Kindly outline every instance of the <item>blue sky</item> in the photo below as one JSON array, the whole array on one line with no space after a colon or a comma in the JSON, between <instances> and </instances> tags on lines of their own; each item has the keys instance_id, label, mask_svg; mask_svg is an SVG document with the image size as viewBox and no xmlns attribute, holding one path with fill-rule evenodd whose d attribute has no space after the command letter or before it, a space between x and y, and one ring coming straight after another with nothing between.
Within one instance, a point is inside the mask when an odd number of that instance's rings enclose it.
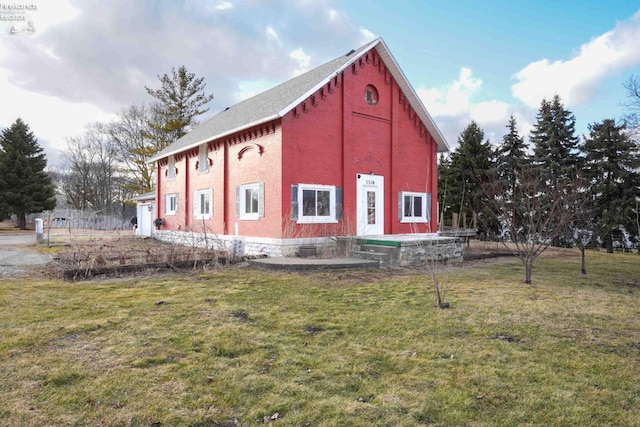
<instances>
[{"instance_id":1,"label":"blue sky","mask_svg":"<svg viewBox=\"0 0 640 427\"><path fill-rule=\"evenodd\" d=\"M143 86L158 87L157 76L182 65L204 78L215 97L208 115L358 47L381 36L453 149L459 134L472 119L477 121L494 144L502 139L509 114L515 114L523 134L527 137L542 99L558 93L576 117L578 134L587 133L587 124L607 118L620 118L626 94L622 84L632 74L640 76L640 5L630 1L460 1L262 0L115 0L107 2L98 0L0 0L0 83L0 128L8 126L20 116L29 124L45 149L51 164L59 164L68 138L79 134L89 122L112 120L125 106L151 101ZM6 9L14 5L36 5L29 10ZM23 16L25 20L6 19L7 14ZM9 33L13 25L18 33Z\"/></svg>"}]
</instances>

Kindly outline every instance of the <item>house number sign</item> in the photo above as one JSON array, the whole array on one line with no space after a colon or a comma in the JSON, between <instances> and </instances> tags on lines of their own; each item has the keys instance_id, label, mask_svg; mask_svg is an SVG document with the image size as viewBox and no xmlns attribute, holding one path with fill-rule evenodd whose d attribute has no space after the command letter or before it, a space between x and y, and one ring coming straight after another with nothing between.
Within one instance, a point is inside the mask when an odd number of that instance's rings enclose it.
<instances>
[{"instance_id":1,"label":"house number sign","mask_svg":"<svg viewBox=\"0 0 640 427\"><path fill-rule=\"evenodd\" d=\"M375 185L375 181L371 180L366 180L366 185Z\"/></svg>"}]
</instances>

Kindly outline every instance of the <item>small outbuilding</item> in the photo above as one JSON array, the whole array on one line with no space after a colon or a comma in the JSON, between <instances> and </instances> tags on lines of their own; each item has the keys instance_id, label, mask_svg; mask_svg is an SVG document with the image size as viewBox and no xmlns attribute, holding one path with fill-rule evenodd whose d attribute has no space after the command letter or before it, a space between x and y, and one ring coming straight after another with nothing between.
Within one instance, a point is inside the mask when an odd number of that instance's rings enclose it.
<instances>
[{"instance_id":1,"label":"small outbuilding","mask_svg":"<svg viewBox=\"0 0 640 427\"><path fill-rule=\"evenodd\" d=\"M131 199L136 202L136 217L132 221L132 226L135 227L135 235L150 237L155 233L155 227L154 222L156 218L155 213L156 212L155 208L156 204L155 200L156 194L155 192L149 192L133 198Z\"/></svg>"}]
</instances>

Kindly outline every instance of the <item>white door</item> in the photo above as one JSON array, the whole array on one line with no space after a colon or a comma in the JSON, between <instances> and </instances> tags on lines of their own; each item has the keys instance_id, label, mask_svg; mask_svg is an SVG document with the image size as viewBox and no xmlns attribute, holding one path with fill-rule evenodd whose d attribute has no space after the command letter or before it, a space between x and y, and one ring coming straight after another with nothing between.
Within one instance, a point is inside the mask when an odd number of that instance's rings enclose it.
<instances>
[{"instance_id":1,"label":"white door","mask_svg":"<svg viewBox=\"0 0 640 427\"><path fill-rule=\"evenodd\" d=\"M384 234L384 177L382 176L367 174L357 174L357 189L356 193L357 201L357 235L361 236L368 235L380 235Z\"/></svg>"},{"instance_id":2,"label":"white door","mask_svg":"<svg viewBox=\"0 0 640 427\"><path fill-rule=\"evenodd\" d=\"M137 234L143 236L152 236L152 212L153 208L152 204L148 203L144 203L139 205L138 209L138 213Z\"/></svg>"}]
</instances>

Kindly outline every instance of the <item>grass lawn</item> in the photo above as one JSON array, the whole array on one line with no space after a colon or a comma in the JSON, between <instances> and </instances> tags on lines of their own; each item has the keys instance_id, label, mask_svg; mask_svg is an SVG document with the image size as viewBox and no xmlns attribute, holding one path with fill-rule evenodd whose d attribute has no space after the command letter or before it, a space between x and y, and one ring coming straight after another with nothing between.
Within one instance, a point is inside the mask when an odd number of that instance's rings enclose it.
<instances>
[{"instance_id":1,"label":"grass lawn","mask_svg":"<svg viewBox=\"0 0 640 427\"><path fill-rule=\"evenodd\" d=\"M536 261L532 286L523 285L524 272L518 261L476 264L440 276L449 288L450 310L437 309L428 274L400 271L285 274L238 268L202 273L79 283L14 280L0 281L0 425L22 426L71 425L104 426L248 426L267 422L284 426L497 426L557 425L592 426L640 426L640 255L588 253L587 276L580 275L579 252L565 250L564 255Z\"/></svg>"}]
</instances>

